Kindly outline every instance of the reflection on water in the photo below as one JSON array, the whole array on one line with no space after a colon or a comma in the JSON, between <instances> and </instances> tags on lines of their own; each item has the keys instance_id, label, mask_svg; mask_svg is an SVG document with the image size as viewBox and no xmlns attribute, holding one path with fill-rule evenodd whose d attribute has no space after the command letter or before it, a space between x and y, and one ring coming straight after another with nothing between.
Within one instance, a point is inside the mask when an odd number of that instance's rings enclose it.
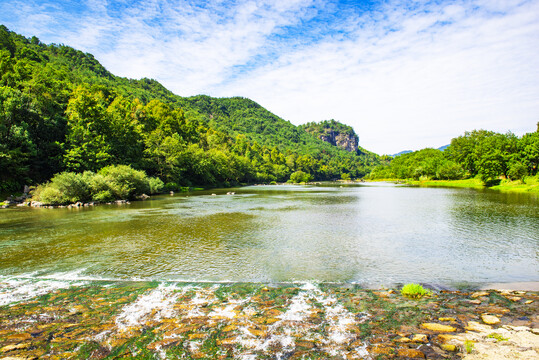
<instances>
[{"instance_id":1,"label":"reflection on water","mask_svg":"<svg viewBox=\"0 0 539 360\"><path fill-rule=\"evenodd\" d=\"M539 281L539 200L533 196L461 189L415 188L381 184L343 186L327 184L320 186L265 186L238 188L234 196L224 195L230 190L194 193L180 196L166 196L121 207L116 205L77 209L37 209L19 208L0 212L0 275L36 273L43 276L74 271L86 277L132 279L235 281L266 281L270 282L314 280L382 284L416 281L444 284L486 282Z\"/></svg>"}]
</instances>

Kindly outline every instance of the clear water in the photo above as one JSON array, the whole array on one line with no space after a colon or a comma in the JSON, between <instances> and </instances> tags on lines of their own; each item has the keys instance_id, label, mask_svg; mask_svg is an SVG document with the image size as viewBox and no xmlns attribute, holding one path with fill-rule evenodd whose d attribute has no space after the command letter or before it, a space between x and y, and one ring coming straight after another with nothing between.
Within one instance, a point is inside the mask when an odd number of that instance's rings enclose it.
<instances>
[{"instance_id":1,"label":"clear water","mask_svg":"<svg viewBox=\"0 0 539 360\"><path fill-rule=\"evenodd\" d=\"M160 197L123 206L109 205L78 209L47 209L13 208L0 211L0 276L35 276L68 278L209 281L257 281L265 282L310 281L356 282L367 285L387 285L410 282L453 285L473 283L539 281L539 201L538 196L463 189L417 188L378 183L374 184L342 186L329 184L317 186L257 186ZM234 196L226 195L226 191L236 191Z\"/></svg>"}]
</instances>

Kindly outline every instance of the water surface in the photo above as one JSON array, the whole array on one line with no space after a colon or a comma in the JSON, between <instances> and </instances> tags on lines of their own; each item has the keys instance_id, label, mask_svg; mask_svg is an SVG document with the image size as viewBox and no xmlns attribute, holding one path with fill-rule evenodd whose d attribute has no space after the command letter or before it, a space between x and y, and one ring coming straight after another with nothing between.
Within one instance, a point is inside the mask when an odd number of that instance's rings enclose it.
<instances>
[{"instance_id":1,"label":"water surface","mask_svg":"<svg viewBox=\"0 0 539 360\"><path fill-rule=\"evenodd\" d=\"M109 205L78 209L41 209L17 208L0 211L0 275L81 278L207 281L251 281L276 282L313 280L318 281L353 282L371 285L388 285L410 281L450 285L474 283L539 281L539 200L536 196L466 189L418 188L377 183L363 185L343 186L328 184L317 186L258 186L193 193L186 195L164 196L123 206ZM226 195L226 191L235 191L236 195Z\"/></svg>"}]
</instances>

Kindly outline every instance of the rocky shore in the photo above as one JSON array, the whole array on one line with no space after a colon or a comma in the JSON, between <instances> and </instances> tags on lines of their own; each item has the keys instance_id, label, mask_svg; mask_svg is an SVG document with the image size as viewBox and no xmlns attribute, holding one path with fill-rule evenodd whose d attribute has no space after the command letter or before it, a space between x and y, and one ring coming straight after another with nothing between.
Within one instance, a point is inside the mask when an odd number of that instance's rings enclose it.
<instances>
[{"instance_id":1,"label":"rocky shore","mask_svg":"<svg viewBox=\"0 0 539 360\"><path fill-rule=\"evenodd\" d=\"M23 280L0 278L0 359L112 359L125 358L148 359L387 359L537 359L539 355L539 293L532 291L489 290L473 291L439 291L417 300L404 297L396 290L366 290L352 285L296 284L273 286L258 284L220 284L92 281Z\"/></svg>"}]
</instances>

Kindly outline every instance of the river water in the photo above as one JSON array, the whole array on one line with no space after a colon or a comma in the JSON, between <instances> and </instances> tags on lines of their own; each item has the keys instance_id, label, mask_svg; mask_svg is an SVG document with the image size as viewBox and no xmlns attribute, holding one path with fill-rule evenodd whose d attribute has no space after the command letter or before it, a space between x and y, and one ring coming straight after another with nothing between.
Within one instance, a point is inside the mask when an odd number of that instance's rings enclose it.
<instances>
[{"instance_id":1,"label":"river water","mask_svg":"<svg viewBox=\"0 0 539 360\"><path fill-rule=\"evenodd\" d=\"M208 281L275 282L304 281L358 283L365 286L389 286L400 283L415 282L453 286L499 282L539 282L539 198L534 195L460 189L406 187L383 183L359 185L324 184L316 186L276 185L205 191L172 196L164 195L126 205L107 205L78 209L47 209L13 208L0 211L0 277L35 277L69 279L131 279L170 281ZM236 195L225 195L233 190Z\"/></svg>"}]
</instances>

